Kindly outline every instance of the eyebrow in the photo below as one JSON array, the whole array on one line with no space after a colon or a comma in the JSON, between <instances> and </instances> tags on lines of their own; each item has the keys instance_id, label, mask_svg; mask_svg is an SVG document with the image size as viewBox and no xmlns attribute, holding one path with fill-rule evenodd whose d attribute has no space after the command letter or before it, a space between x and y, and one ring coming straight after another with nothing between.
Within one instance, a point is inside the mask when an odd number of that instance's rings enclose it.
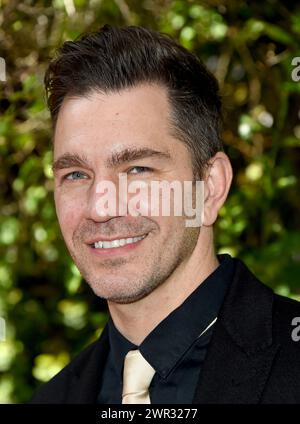
<instances>
[{"instance_id":1,"label":"eyebrow","mask_svg":"<svg viewBox=\"0 0 300 424\"><path fill-rule=\"evenodd\" d=\"M58 170L72 167L76 167L78 166L80 167L91 168L90 164L85 156L81 156L77 154L65 153L56 160L54 162L52 166L52 168L53 172L58 171Z\"/></svg>"},{"instance_id":2,"label":"eyebrow","mask_svg":"<svg viewBox=\"0 0 300 424\"><path fill-rule=\"evenodd\" d=\"M118 152L113 152L111 156L106 161L106 167L113 167L121 165L135 160L153 157L170 160L171 156L169 152L164 152L155 150L148 148L126 148ZM62 169L74 167L79 167L92 168L85 156L77 154L65 153L56 160L54 162L52 166L53 173L54 172Z\"/></svg>"},{"instance_id":3,"label":"eyebrow","mask_svg":"<svg viewBox=\"0 0 300 424\"><path fill-rule=\"evenodd\" d=\"M169 152L164 152L155 150L148 148L126 148L121 151L112 153L111 157L107 159L106 164L107 167L112 167L120 165L136 160L153 157L156 157L160 159L171 159L171 156Z\"/></svg>"}]
</instances>

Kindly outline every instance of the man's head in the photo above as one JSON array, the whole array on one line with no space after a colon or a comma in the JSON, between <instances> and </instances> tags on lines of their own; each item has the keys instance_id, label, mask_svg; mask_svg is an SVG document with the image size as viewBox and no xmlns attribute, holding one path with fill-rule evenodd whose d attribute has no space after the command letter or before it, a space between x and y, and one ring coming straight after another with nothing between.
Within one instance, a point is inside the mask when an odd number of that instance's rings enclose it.
<instances>
[{"instance_id":1,"label":"man's head","mask_svg":"<svg viewBox=\"0 0 300 424\"><path fill-rule=\"evenodd\" d=\"M205 67L196 56L189 52L168 36L140 27L129 27L119 28L106 25L97 32L84 35L79 40L65 42L60 49L58 58L51 63L46 73L45 80L46 89L48 96L48 105L55 125L62 102L67 96L86 96L94 91L106 94L116 92L142 84L155 83L166 88L166 92L170 105L170 130L176 138L186 144L191 153L194 169L200 176L209 158L222 149L220 134L222 118L218 84L215 78Z\"/></svg>"},{"instance_id":2,"label":"man's head","mask_svg":"<svg viewBox=\"0 0 300 424\"><path fill-rule=\"evenodd\" d=\"M210 227L226 197L231 182L231 168L223 152L219 134L221 122L221 105L217 82L196 57L168 37L139 27L115 28L105 26L99 32L87 35L76 41L64 43L57 58L50 65L45 78L49 106L54 125L55 193L56 208L63 235L70 253L81 272L96 294L109 300L121 303L136 301L150 293L173 274L183 270L196 250L205 251L209 247L198 245L212 241L207 237L200 238L200 228L186 228L184 216L108 216L100 216L97 209L97 184L104 180L112 181L118 187L118 173L126 173L129 182L138 178L148 184L152 181L192 181L196 178L208 178L207 170L211 178L207 181L204 226ZM129 243L124 246L108 248L95 248L94 241L110 241L124 239ZM130 239L138 236L147 237L134 243Z\"/></svg>"}]
</instances>

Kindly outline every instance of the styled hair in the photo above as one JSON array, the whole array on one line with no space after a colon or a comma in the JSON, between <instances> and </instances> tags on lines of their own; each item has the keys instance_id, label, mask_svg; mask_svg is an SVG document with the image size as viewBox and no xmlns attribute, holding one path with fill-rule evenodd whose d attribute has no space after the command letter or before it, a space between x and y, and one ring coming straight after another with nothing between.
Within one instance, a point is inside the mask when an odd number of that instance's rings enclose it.
<instances>
[{"instance_id":1,"label":"styled hair","mask_svg":"<svg viewBox=\"0 0 300 424\"><path fill-rule=\"evenodd\" d=\"M93 92L98 91L105 94L136 86L143 83L155 83L166 88L171 111L170 124L172 135L187 145L192 157L194 175L201 176L208 161L217 151L223 150L220 134L222 122L222 110L221 99L217 80L198 58L167 35L137 26L120 27L105 25L97 31L84 34L74 41L67 41L59 48L56 56L50 63L44 78L47 102L54 128L56 124L59 111L63 101L68 96L85 97Z\"/></svg>"}]
</instances>

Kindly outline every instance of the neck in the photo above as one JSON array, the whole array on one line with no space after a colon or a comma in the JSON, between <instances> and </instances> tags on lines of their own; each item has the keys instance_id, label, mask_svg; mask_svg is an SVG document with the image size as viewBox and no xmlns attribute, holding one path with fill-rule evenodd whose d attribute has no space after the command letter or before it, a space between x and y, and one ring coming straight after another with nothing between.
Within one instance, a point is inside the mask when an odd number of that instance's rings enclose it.
<instances>
[{"instance_id":1,"label":"neck","mask_svg":"<svg viewBox=\"0 0 300 424\"><path fill-rule=\"evenodd\" d=\"M147 335L164 319L174 310L181 305L188 296L218 267L219 263L214 251L212 229L203 227L204 229L192 254L186 261L179 266L171 276L152 292L145 297L135 302L128 304L117 304L108 300L108 306L111 317L116 327L124 337L136 345L140 345Z\"/></svg>"}]
</instances>

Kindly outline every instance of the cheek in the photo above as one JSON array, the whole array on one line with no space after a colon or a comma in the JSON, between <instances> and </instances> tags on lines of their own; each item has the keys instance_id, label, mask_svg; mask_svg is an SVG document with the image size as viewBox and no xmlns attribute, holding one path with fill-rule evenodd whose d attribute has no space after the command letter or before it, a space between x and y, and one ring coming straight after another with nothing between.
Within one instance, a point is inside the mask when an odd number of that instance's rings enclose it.
<instances>
[{"instance_id":1,"label":"cheek","mask_svg":"<svg viewBox=\"0 0 300 424\"><path fill-rule=\"evenodd\" d=\"M160 229L160 234L162 241L175 245L184 237L185 230L185 222L183 217L170 216L158 216L160 217L154 218L156 222Z\"/></svg>"},{"instance_id":2,"label":"cheek","mask_svg":"<svg viewBox=\"0 0 300 424\"><path fill-rule=\"evenodd\" d=\"M83 203L78 201L78 197L74 198L67 196L62 195L59 193L55 193L54 199L55 199L56 212L61 229L65 239L72 237L74 230L78 225L81 219L83 212Z\"/></svg>"},{"instance_id":3,"label":"cheek","mask_svg":"<svg viewBox=\"0 0 300 424\"><path fill-rule=\"evenodd\" d=\"M139 189L138 194L134 195L130 193L128 195L128 212L134 216L137 216L136 213L144 216L155 217L167 217L172 218L174 214L174 209L181 211L181 201L174 204L174 199L173 194L164 193L157 189L145 184L146 185Z\"/></svg>"}]
</instances>

